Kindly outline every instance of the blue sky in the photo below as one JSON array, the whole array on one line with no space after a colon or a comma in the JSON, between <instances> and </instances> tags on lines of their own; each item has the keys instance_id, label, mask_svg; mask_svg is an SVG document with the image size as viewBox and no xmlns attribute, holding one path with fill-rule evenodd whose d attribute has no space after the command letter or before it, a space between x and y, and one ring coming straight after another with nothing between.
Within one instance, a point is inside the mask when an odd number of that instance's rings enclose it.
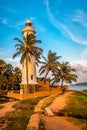
<instances>
[{"instance_id":1,"label":"blue sky","mask_svg":"<svg viewBox=\"0 0 87 130\"><path fill-rule=\"evenodd\" d=\"M21 30L25 27L25 23L28 18L33 22L33 26L35 29L37 33L36 34L38 40L39 38L42 42L40 46L44 51L44 55L46 55L49 49L55 52L62 57L60 61L69 61L73 67L77 68L77 73L79 76L78 81L87 81L87 1L83 2L83 0L36 0L7 0L0 0L0 58L4 59L7 63L10 63L14 65L19 65L19 57L14 60L13 61L12 56L15 52L15 47L14 47L16 43L13 39L14 37L18 37L22 40L22 35Z\"/></svg>"}]
</instances>

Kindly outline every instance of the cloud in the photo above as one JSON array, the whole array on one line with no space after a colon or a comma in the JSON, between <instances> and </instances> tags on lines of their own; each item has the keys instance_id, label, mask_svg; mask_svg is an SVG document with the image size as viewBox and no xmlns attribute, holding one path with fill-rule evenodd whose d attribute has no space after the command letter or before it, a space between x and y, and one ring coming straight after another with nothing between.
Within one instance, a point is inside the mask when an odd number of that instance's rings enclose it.
<instances>
[{"instance_id":1,"label":"cloud","mask_svg":"<svg viewBox=\"0 0 87 130\"><path fill-rule=\"evenodd\" d=\"M77 82L86 82L87 80L87 66L81 65L83 64L70 63L71 67L75 69L76 69L76 74L78 77Z\"/></svg>"},{"instance_id":2,"label":"cloud","mask_svg":"<svg viewBox=\"0 0 87 130\"><path fill-rule=\"evenodd\" d=\"M19 30L20 30L23 25L24 27L25 21L26 23L27 18L24 19L20 21L16 21L14 22L13 20L1 17L0 16L0 21L1 23L6 25L11 28L13 28ZM28 18L33 21L35 21L35 19L37 18L33 17Z\"/></svg>"},{"instance_id":3,"label":"cloud","mask_svg":"<svg viewBox=\"0 0 87 130\"><path fill-rule=\"evenodd\" d=\"M3 11L5 11L12 14L18 13L15 9L11 8L6 8L3 6L1 6L0 9Z\"/></svg>"},{"instance_id":4,"label":"cloud","mask_svg":"<svg viewBox=\"0 0 87 130\"><path fill-rule=\"evenodd\" d=\"M0 23L7 25L9 21L9 19L0 17Z\"/></svg>"},{"instance_id":5,"label":"cloud","mask_svg":"<svg viewBox=\"0 0 87 130\"><path fill-rule=\"evenodd\" d=\"M79 64L73 63L74 64L70 63L71 67L75 69L76 69L76 73L78 74L87 73L87 66L81 65L83 64Z\"/></svg>"},{"instance_id":6,"label":"cloud","mask_svg":"<svg viewBox=\"0 0 87 130\"><path fill-rule=\"evenodd\" d=\"M68 38L69 38L73 41L79 44L82 44L87 45L87 39L84 39L84 38L80 36L81 37L78 36L72 32L70 27L66 27L68 26L66 25L65 24L60 22L61 21L56 20L56 19L51 12L49 5L49 0L45 0L45 4L47 9L47 11L49 18L50 23L59 30L60 30L60 31L64 36L66 34ZM81 14L80 10L79 13Z\"/></svg>"},{"instance_id":7,"label":"cloud","mask_svg":"<svg viewBox=\"0 0 87 130\"><path fill-rule=\"evenodd\" d=\"M11 64L15 67L20 65L20 57L18 57L14 59L12 58L13 57L8 55L9 51L4 48L0 48L0 59L3 59L6 63Z\"/></svg>"},{"instance_id":8,"label":"cloud","mask_svg":"<svg viewBox=\"0 0 87 130\"><path fill-rule=\"evenodd\" d=\"M76 11L72 19L72 21L76 22L81 24L82 26L87 28L87 14L82 10L76 10Z\"/></svg>"},{"instance_id":9,"label":"cloud","mask_svg":"<svg viewBox=\"0 0 87 130\"><path fill-rule=\"evenodd\" d=\"M81 55L81 62L85 65L87 66L87 48L85 49L84 49Z\"/></svg>"},{"instance_id":10,"label":"cloud","mask_svg":"<svg viewBox=\"0 0 87 130\"><path fill-rule=\"evenodd\" d=\"M5 62L9 64L11 64L15 67L20 66L20 58L16 58L14 59L11 57L6 57L8 58L4 58Z\"/></svg>"}]
</instances>

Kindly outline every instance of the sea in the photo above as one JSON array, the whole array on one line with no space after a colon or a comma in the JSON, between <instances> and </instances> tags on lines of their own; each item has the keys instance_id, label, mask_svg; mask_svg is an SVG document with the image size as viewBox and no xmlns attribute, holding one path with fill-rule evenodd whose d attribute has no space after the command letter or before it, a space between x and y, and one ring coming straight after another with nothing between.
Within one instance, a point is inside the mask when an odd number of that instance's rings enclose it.
<instances>
[{"instance_id":1,"label":"sea","mask_svg":"<svg viewBox=\"0 0 87 130\"><path fill-rule=\"evenodd\" d=\"M79 90L79 91L83 90L87 90L87 86L69 86L69 90Z\"/></svg>"}]
</instances>

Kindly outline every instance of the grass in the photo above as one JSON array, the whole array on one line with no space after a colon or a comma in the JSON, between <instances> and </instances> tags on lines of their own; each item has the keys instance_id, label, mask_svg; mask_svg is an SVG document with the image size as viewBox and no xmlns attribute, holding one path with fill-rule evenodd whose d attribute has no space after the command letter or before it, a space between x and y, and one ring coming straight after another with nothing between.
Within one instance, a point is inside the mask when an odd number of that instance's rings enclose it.
<instances>
[{"instance_id":1,"label":"grass","mask_svg":"<svg viewBox=\"0 0 87 130\"><path fill-rule=\"evenodd\" d=\"M30 117L33 113L34 108L38 102L38 101L42 99L42 97L38 97L40 98L29 99L27 100L21 101L12 107L16 108L15 109L15 111L7 113L5 118L0 118L2 123L2 120L5 120L3 119L7 120L8 123L6 128L3 130L26 130L27 125L30 118Z\"/></svg>"},{"instance_id":2,"label":"grass","mask_svg":"<svg viewBox=\"0 0 87 130\"><path fill-rule=\"evenodd\" d=\"M87 90L83 90L83 92L87 93Z\"/></svg>"},{"instance_id":3,"label":"grass","mask_svg":"<svg viewBox=\"0 0 87 130\"><path fill-rule=\"evenodd\" d=\"M78 125L81 129L82 130L87 130L87 120L83 119L74 118L72 117L67 117L69 118L65 118L76 125Z\"/></svg>"},{"instance_id":4,"label":"grass","mask_svg":"<svg viewBox=\"0 0 87 130\"><path fill-rule=\"evenodd\" d=\"M87 96L81 93L75 92L74 91L74 95L73 93L69 98L69 100L68 104L63 110L67 112L72 112L74 115L77 114L87 115Z\"/></svg>"},{"instance_id":5,"label":"grass","mask_svg":"<svg viewBox=\"0 0 87 130\"><path fill-rule=\"evenodd\" d=\"M41 120L40 119L39 125L39 129L37 130L45 130L43 121Z\"/></svg>"},{"instance_id":6,"label":"grass","mask_svg":"<svg viewBox=\"0 0 87 130\"><path fill-rule=\"evenodd\" d=\"M74 92L71 96L70 94L69 101L68 99L67 104L62 111L65 113L68 113L66 115L70 116L68 118L68 120L69 120L81 127L82 130L86 130L87 128L87 96L85 94L78 92Z\"/></svg>"}]
</instances>

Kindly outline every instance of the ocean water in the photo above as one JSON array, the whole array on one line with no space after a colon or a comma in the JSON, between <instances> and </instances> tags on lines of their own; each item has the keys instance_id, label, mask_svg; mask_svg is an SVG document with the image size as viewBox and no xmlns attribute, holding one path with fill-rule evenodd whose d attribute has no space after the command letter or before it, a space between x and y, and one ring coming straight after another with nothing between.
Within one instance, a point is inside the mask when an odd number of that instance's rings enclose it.
<instances>
[{"instance_id":1,"label":"ocean water","mask_svg":"<svg viewBox=\"0 0 87 130\"><path fill-rule=\"evenodd\" d=\"M79 90L79 91L83 90L87 90L87 86L69 86L69 90Z\"/></svg>"}]
</instances>

